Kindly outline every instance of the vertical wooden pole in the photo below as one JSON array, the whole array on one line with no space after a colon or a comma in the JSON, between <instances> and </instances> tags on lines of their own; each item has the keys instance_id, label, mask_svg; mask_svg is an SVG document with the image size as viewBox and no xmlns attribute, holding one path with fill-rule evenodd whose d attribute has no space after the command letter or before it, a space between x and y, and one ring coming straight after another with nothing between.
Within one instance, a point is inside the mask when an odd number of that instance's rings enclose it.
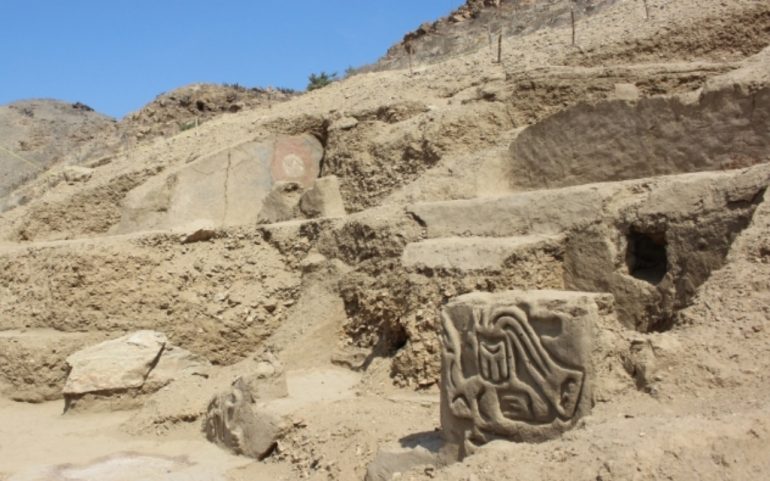
<instances>
[{"instance_id":1,"label":"vertical wooden pole","mask_svg":"<svg viewBox=\"0 0 770 481\"><path fill-rule=\"evenodd\" d=\"M413 75L413 48L410 40L404 44L404 46L406 51L408 55L408 59L409 65L410 75Z\"/></svg>"},{"instance_id":2,"label":"vertical wooden pole","mask_svg":"<svg viewBox=\"0 0 770 481\"><path fill-rule=\"evenodd\" d=\"M575 19L575 15L574 4L571 8L571 18L572 34L571 45L575 47L576 41L576 36Z\"/></svg>"},{"instance_id":3,"label":"vertical wooden pole","mask_svg":"<svg viewBox=\"0 0 770 481\"><path fill-rule=\"evenodd\" d=\"M502 63L502 49L503 27L504 29L503 22L501 12L501 0L496 0L496 8L497 20L499 27L498 39L497 52L497 63L500 64Z\"/></svg>"}]
</instances>

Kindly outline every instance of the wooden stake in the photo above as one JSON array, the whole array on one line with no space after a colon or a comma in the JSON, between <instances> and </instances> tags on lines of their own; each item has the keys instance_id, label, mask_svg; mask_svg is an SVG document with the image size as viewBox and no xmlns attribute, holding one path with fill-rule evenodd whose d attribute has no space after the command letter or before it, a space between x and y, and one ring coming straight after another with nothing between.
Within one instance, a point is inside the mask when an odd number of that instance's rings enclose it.
<instances>
[{"instance_id":1,"label":"wooden stake","mask_svg":"<svg viewBox=\"0 0 770 481\"><path fill-rule=\"evenodd\" d=\"M502 61L502 41L503 37L502 32L502 28L501 30L498 37L498 43L497 58L497 62L499 65Z\"/></svg>"},{"instance_id":2,"label":"wooden stake","mask_svg":"<svg viewBox=\"0 0 770 481\"><path fill-rule=\"evenodd\" d=\"M413 67L413 63L412 52L410 51L408 55L409 61L410 76L414 74Z\"/></svg>"},{"instance_id":3,"label":"wooden stake","mask_svg":"<svg viewBox=\"0 0 770 481\"><path fill-rule=\"evenodd\" d=\"M407 42L404 46L408 56L410 75L413 76L413 60L412 53L413 55L413 50L411 42Z\"/></svg>"},{"instance_id":4,"label":"wooden stake","mask_svg":"<svg viewBox=\"0 0 770 481\"><path fill-rule=\"evenodd\" d=\"M572 34L572 38L571 45L575 47L576 41L575 16L574 5L571 9L571 18Z\"/></svg>"},{"instance_id":5,"label":"wooden stake","mask_svg":"<svg viewBox=\"0 0 770 481\"><path fill-rule=\"evenodd\" d=\"M501 13L501 0L496 0L496 12L497 20L499 27L498 39L497 52L497 63L501 65L502 59L502 47L503 27L503 23Z\"/></svg>"}]
</instances>

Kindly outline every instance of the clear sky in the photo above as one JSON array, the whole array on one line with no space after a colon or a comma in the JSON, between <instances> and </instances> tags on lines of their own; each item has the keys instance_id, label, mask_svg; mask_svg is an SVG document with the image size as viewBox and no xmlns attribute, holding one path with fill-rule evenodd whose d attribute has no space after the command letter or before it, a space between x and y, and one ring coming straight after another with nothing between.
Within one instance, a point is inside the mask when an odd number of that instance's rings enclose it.
<instances>
[{"instance_id":1,"label":"clear sky","mask_svg":"<svg viewBox=\"0 0 770 481\"><path fill-rule=\"evenodd\" d=\"M238 83L244 86L275 86L305 89L308 74L322 71L343 73L346 68L373 62L406 33L422 23L444 15L465 2L460 0L36 0L2 0L0 6L0 104L27 98L55 98L72 102L79 101L111 116L120 117L138 109L164 91L195 82Z\"/></svg>"}]
</instances>

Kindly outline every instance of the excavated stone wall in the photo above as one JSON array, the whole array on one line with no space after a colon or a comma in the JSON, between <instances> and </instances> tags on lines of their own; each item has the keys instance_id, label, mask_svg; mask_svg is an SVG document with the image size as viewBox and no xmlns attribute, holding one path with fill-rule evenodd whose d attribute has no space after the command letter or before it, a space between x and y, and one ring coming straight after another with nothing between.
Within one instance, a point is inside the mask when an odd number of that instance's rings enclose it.
<instances>
[{"instance_id":1,"label":"excavated stone wall","mask_svg":"<svg viewBox=\"0 0 770 481\"><path fill-rule=\"evenodd\" d=\"M278 254L257 235L244 233L192 244L182 244L176 236L162 235L124 239L115 243L94 241L74 241L0 252L0 330L37 329L52 329L66 333L77 332L95 333L151 329L164 331L174 343L203 355L217 364L228 364L241 359L273 331L297 296L299 273L290 269Z\"/></svg>"},{"instance_id":2,"label":"excavated stone wall","mask_svg":"<svg viewBox=\"0 0 770 481\"><path fill-rule=\"evenodd\" d=\"M633 102L619 100L579 105L556 114L522 131L510 146L512 186L522 189L564 186L595 182L612 181L687 172L740 168L768 161L770 149L770 89L750 90L746 88L735 87L708 91L696 96L652 97Z\"/></svg>"}]
</instances>

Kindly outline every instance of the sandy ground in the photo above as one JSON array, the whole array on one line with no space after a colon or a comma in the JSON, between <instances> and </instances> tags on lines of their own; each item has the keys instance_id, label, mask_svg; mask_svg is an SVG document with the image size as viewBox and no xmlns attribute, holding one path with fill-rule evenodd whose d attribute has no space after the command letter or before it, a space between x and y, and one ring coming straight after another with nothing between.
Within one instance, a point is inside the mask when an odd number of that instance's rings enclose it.
<instances>
[{"instance_id":1,"label":"sandy ground","mask_svg":"<svg viewBox=\"0 0 770 481\"><path fill-rule=\"evenodd\" d=\"M0 399L0 473L15 473L8 479L15 481L52 481L60 479L75 479L83 481L153 479L184 480L229 479L229 471L242 470L254 463L250 459L233 455L205 440L196 422L161 437L150 435L139 436L127 434L123 428L135 413L131 411L63 414L63 403L59 401L36 404L21 404ZM359 383L360 376L347 370L331 368L288 372L289 397L271 403L277 411L288 415L349 400L354 396L353 388ZM267 463L260 463L257 468L248 469L250 479L289 479L276 477L280 472L289 477L286 467Z\"/></svg>"},{"instance_id":2,"label":"sandy ground","mask_svg":"<svg viewBox=\"0 0 770 481\"><path fill-rule=\"evenodd\" d=\"M72 416L62 416L62 402L52 402L41 404L19 404L3 401L0 405L0 472L15 473L10 480L49 480L60 479L54 472L64 466L81 467L96 464L101 460L113 457L127 459L145 456L152 459L168 458L174 465L172 470L195 476L189 479L224 479L224 474L227 470L246 464L247 460L233 456L213 445L194 433L183 433L163 439L133 437L121 432L120 425L131 417L131 412L87 414ZM115 476L108 479L138 479L132 471L122 472L122 478ZM105 479L88 474L84 471L76 479ZM180 477L168 479L188 479Z\"/></svg>"}]
</instances>

